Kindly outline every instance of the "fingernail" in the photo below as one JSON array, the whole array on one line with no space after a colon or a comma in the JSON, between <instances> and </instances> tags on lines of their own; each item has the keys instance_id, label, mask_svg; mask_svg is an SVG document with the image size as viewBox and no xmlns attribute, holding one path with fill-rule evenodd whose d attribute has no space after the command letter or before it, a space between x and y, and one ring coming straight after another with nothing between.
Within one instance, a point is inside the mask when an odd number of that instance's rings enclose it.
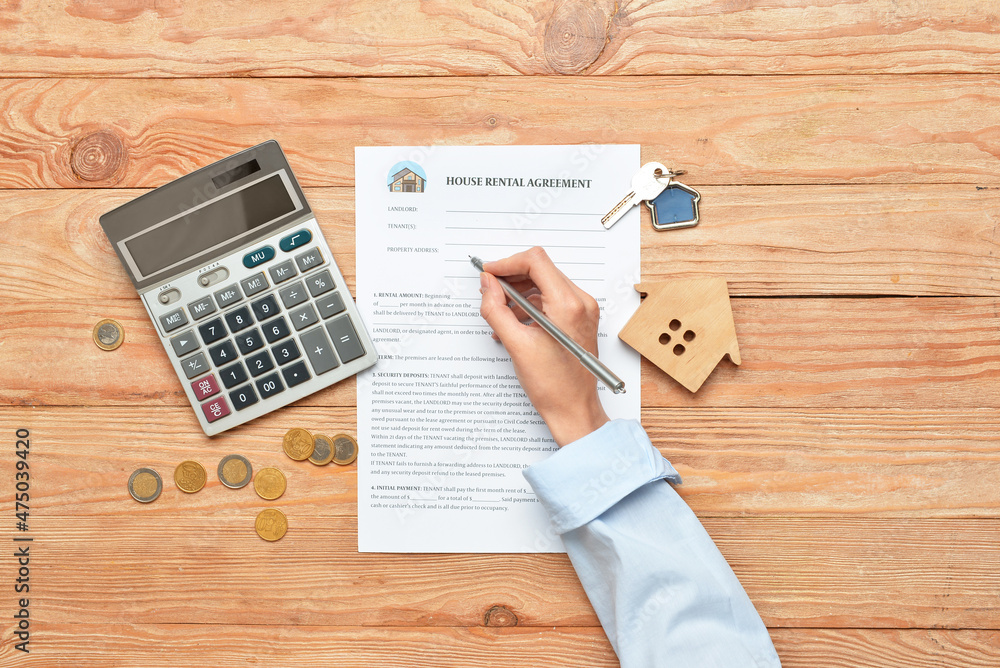
<instances>
[{"instance_id":1,"label":"fingernail","mask_svg":"<svg viewBox=\"0 0 1000 668\"><path fill-rule=\"evenodd\" d=\"M480 276L481 282L481 293L484 293L488 288L489 284L487 276L485 272L481 272Z\"/></svg>"}]
</instances>

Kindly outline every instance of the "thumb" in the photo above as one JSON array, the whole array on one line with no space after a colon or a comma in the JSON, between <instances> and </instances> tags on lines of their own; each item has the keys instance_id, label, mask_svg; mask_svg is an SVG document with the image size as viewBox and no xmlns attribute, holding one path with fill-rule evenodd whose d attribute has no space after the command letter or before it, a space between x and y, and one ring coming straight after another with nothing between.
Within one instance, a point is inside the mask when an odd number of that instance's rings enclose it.
<instances>
[{"instance_id":1,"label":"thumb","mask_svg":"<svg viewBox=\"0 0 1000 668\"><path fill-rule=\"evenodd\" d=\"M519 322L511 309L507 307L507 298L501 286L494 276L483 271L480 275L481 280L482 298L480 313L501 340L506 346L507 341L514 339L525 329L523 324Z\"/></svg>"}]
</instances>

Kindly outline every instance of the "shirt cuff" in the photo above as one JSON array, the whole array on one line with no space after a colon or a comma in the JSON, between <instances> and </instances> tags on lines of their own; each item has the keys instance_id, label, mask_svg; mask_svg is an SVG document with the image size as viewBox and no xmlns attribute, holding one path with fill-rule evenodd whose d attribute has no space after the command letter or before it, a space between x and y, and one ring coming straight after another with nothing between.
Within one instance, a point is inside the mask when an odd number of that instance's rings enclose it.
<instances>
[{"instance_id":1,"label":"shirt cuff","mask_svg":"<svg viewBox=\"0 0 1000 668\"><path fill-rule=\"evenodd\" d=\"M682 479L672 465L653 446L637 420L613 420L586 436L563 447L545 460L523 470L523 474L546 510L556 532L562 534L577 528L595 519L622 499L643 485L663 478L680 485Z\"/></svg>"}]
</instances>

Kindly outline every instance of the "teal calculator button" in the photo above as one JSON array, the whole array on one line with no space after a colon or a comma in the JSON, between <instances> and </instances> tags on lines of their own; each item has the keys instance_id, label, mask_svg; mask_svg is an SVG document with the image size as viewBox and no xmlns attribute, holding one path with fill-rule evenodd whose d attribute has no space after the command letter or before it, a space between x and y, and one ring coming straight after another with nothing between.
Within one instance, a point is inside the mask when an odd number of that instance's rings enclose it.
<instances>
[{"instance_id":1,"label":"teal calculator button","mask_svg":"<svg viewBox=\"0 0 1000 668\"><path fill-rule=\"evenodd\" d=\"M306 229L302 229L293 234L280 239L279 246L282 251L289 252L298 248L310 242L311 240L311 232Z\"/></svg>"},{"instance_id":2,"label":"teal calculator button","mask_svg":"<svg viewBox=\"0 0 1000 668\"><path fill-rule=\"evenodd\" d=\"M248 268L252 268L269 261L275 257L275 249L271 246L265 246L243 256L243 265Z\"/></svg>"}]
</instances>

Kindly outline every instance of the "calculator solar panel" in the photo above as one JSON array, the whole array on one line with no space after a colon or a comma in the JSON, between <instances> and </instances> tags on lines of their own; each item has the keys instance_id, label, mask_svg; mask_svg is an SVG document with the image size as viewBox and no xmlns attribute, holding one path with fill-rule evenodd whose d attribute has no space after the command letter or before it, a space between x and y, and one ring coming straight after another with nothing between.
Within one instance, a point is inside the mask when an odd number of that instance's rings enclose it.
<instances>
[{"instance_id":1,"label":"calculator solar panel","mask_svg":"<svg viewBox=\"0 0 1000 668\"><path fill-rule=\"evenodd\" d=\"M101 216L100 223L140 295L203 430L209 437L258 417L372 366L378 357L332 253L278 143L271 140L180 178Z\"/></svg>"}]
</instances>

